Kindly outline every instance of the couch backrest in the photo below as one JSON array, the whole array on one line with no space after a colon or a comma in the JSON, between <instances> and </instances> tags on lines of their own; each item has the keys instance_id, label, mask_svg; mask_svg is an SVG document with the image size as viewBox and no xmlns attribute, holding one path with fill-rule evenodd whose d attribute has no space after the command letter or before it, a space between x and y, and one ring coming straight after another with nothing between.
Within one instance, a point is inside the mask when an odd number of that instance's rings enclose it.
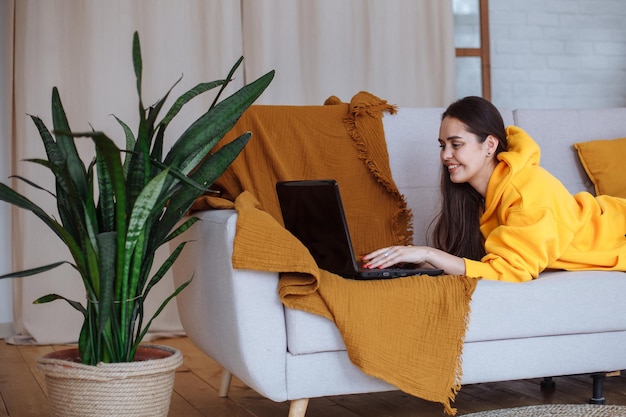
<instances>
[{"instance_id":1,"label":"couch backrest","mask_svg":"<svg viewBox=\"0 0 626 417\"><path fill-rule=\"evenodd\" d=\"M385 115L383 121L393 176L400 191L406 197L408 206L412 209L414 218L414 244L426 244L428 229L435 216L439 202L439 183L441 164L439 158L438 131L443 108L401 108L396 115ZM573 146L575 142L626 137L626 107L612 109L587 109L583 110L567 109L528 109L511 111L501 110L506 125L514 124L523 128L538 142L542 149L541 164L561 181L573 193L581 191L593 191L593 186L583 169Z\"/></svg>"},{"instance_id":2,"label":"couch backrest","mask_svg":"<svg viewBox=\"0 0 626 417\"><path fill-rule=\"evenodd\" d=\"M407 203L413 212L414 234L414 244L422 244L426 242L426 231L436 212L439 196L439 171L440 167L438 139L439 123L443 109L435 108L400 108L397 114L391 115L385 114L383 122L393 178L401 193L406 197Z\"/></svg>"},{"instance_id":3,"label":"couch backrest","mask_svg":"<svg viewBox=\"0 0 626 417\"><path fill-rule=\"evenodd\" d=\"M554 175L573 193L584 191L594 192L593 186L581 164L573 144L577 142L582 142L600 139L612 139L626 137L626 108L609 108L605 109L523 109L513 111L515 125L523 128L541 147L541 165Z\"/></svg>"}]
</instances>

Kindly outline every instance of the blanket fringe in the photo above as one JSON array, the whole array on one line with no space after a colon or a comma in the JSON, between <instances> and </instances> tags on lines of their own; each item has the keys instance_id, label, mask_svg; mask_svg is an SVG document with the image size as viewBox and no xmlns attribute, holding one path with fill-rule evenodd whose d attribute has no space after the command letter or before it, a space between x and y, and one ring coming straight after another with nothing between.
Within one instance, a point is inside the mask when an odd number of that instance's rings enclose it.
<instances>
[{"instance_id":1,"label":"blanket fringe","mask_svg":"<svg viewBox=\"0 0 626 417\"><path fill-rule=\"evenodd\" d=\"M390 115L397 113L397 107L367 92L361 92L352 99L349 108L350 116L344 119L344 124L350 137L354 140L359 157L363 161L378 183L382 185L386 191L393 195L397 202L397 208L391 219L394 235L398 237L397 244L402 245L412 244L413 229L412 212L407 206L405 196L399 192L391 176L390 168L386 167L380 168L370 154L370 148L357 125L360 117L373 117L382 120L382 113L387 111ZM326 100L325 104L338 104L338 97L332 96ZM385 157L379 160L388 160L387 149L378 150L385 153Z\"/></svg>"},{"instance_id":2,"label":"blanket fringe","mask_svg":"<svg viewBox=\"0 0 626 417\"><path fill-rule=\"evenodd\" d=\"M456 396L461 389L462 385L461 383L463 374L462 367L462 353L465 340L465 336L464 338L459 339L457 347L457 360L454 373L454 381L446 403L443 404L445 413L451 416L455 416L458 410L449 405L456 400ZM463 333L465 335L469 326L471 306L468 302L465 313L464 311L463 324L464 328ZM475 287L476 286L465 281L465 295L466 299L471 300Z\"/></svg>"}]
</instances>

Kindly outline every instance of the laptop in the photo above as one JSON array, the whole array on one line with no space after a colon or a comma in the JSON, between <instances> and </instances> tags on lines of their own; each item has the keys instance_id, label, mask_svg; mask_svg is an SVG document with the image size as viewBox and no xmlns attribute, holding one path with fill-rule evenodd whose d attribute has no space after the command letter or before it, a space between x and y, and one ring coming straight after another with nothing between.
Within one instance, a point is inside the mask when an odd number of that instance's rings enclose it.
<instances>
[{"instance_id":1,"label":"laptop","mask_svg":"<svg viewBox=\"0 0 626 417\"><path fill-rule=\"evenodd\" d=\"M334 180L297 180L295 181L281 181L276 184L276 189L285 227L289 231L306 246L320 268L347 278L358 279L380 279L402 277L425 274L432 275L440 275L444 272L440 269L409 267L395 267L384 269L366 269L356 260L339 190L338 183Z\"/></svg>"}]
</instances>

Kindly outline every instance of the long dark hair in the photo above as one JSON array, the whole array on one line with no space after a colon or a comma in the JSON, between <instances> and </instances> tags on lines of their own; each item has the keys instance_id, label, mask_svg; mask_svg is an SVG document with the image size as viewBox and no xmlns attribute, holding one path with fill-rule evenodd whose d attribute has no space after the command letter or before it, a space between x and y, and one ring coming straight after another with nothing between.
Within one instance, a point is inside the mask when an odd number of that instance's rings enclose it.
<instances>
[{"instance_id":1,"label":"long dark hair","mask_svg":"<svg viewBox=\"0 0 626 417\"><path fill-rule=\"evenodd\" d=\"M468 183L453 183L450 179L450 175L442 166L441 177L441 207L432 233L433 246L460 257L478 260L485 256L484 242L481 234L479 221L484 209L484 202L482 196ZM442 120L447 117L455 118L465 124L469 132L477 136L480 142L484 142L490 134L500 141L493 157L508 148L504 123L501 115L494 105L487 100L480 97L469 96L452 103L442 115Z\"/></svg>"}]
</instances>

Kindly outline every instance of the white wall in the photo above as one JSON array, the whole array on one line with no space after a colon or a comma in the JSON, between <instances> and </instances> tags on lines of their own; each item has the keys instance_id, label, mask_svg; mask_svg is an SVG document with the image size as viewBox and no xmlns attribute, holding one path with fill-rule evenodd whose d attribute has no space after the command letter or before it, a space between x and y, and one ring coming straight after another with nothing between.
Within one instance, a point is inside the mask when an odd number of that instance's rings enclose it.
<instances>
[{"instance_id":1,"label":"white wall","mask_svg":"<svg viewBox=\"0 0 626 417\"><path fill-rule=\"evenodd\" d=\"M492 74L492 101L500 108L545 108L622 107L626 104L626 0L489 0Z\"/></svg>"},{"instance_id":2,"label":"white wall","mask_svg":"<svg viewBox=\"0 0 626 417\"><path fill-rule=\"evenodd\" d=\"M7 31L11 27L8 23L10 17L9 15L8 0L0 0L0 99L0 135L0 181L5 182L11 172L10 163L10 142L8 133L9 119L8 102L8 85L3 81L7 79L7 60L5 59L8 48L8 35ZM11 268L10 210L10 206L5 203L0 203L0 275L9 272ZM0 339L10 335L13 318L12 313L12 289L10 280L0 280Z\"/></svg>"}]
</instances>

